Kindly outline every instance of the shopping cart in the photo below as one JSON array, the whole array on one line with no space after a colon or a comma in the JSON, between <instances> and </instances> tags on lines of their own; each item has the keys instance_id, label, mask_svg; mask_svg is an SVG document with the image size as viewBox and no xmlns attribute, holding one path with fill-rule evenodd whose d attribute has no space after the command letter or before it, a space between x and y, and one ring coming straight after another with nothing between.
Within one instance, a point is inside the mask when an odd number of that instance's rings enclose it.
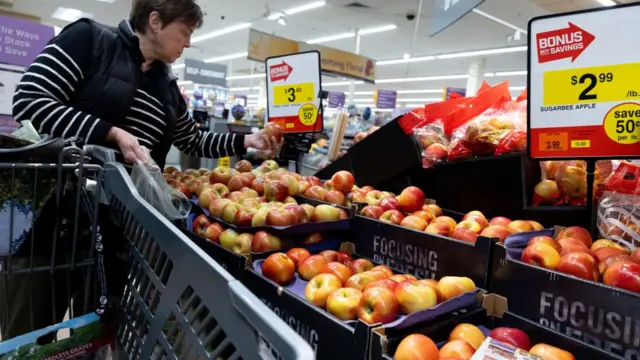
<instances>
[{"instance_id":1,"label":"shopping cart","mask_svg":"<svg viewBox=\"0 0 640 360\"><path fill-rule=\"evenodd\" d=\"M92 280L94 267L101 273L103 266L101 257L96 256L109 239L102 239L98 222L98 209L104 210L100 203L109 205L108 214L113 226L122 228L130 264L124 292L117 302L118 317L115 349L110 356L119 359L243 359L275 358L308 360L316 358L310 346L241 284L210 258L158 212L140 197L124 167L114 161L113 151L98 147L86 146L80 151L74 144L64 147L62 141L54 140L56 146L47 150L41 145L30 148L31 153L46 154L59 153L58 162L49 164L9 163L8 159L17 159L17 151L10 155L0 153L0 169L26 169L37 173L54 167L58 175L55 190L57 207L69 188L75 190L73 218L70 222L72 236L66 235L67 246L64 258L55 249L50 262L42 266L33 266L33 260L21 271L29 275L39 271L49 274L72 271L81 266L85 266L85 281ZM0 275L15 276L18 271L8 266L1 269ZM97 293L89 291L96 286L86 286L83 296L87 301ZM99 295L98 313L106 308L107 298ZM54 224L62 223L59 207ZM86 164L87 157L101 164ZM89 234L83 233L83 225L91 229ZM68 291L66 299L78 299ZM30 160L33 156L21 155L22 160ZM57 227L54 232L54 244L57 236ZM73 261L78 255L83 261ZM104 294L104 289L98 289L98 294ZM92 245L83 247L83 241ZM13 256L8 256L8 264ZM66 173L67 181L62 180Z\"/></svg>"}]
</instances>

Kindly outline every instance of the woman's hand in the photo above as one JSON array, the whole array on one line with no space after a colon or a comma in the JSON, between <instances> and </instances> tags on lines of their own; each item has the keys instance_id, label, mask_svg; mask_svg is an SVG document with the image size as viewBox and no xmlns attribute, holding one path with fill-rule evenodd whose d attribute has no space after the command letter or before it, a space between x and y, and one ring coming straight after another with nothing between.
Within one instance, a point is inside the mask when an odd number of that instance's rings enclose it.
<instances>
[{"instance_id":1,"label":"woman's hand","mask_svg":"<svg viewBox=\"0 0 640 360\"><path fill-rule=\"evenodd\" d=\"M140 146L137 138L126 131L116 127L112 127L107 134L107 140L115 144L119 147L120 151L123 156L125 162L132 164L139 162L146 164L149 160L147 151Z\"/></svg>"},{"instance_id":2,"label":"woman's hand","mask_svg":"<svg viewBox=\"0 0 640 360\"><path fill-rule=\"evenodd\" d=\"M245 136L244 144L246 148L253 148L263 152L267 155L271 155L283 146L284 138L283 138L278 142L275 137L268 137L264 129L262 129L257 132Z\"/></svg>"}]
</instances>

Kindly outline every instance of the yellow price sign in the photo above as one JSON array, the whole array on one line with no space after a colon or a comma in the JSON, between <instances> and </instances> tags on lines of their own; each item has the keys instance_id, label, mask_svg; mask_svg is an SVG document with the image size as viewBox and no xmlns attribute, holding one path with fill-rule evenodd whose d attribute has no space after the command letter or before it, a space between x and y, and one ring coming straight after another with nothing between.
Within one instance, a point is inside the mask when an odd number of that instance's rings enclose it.
<instances>
[{"instance_id":1,"label":"yellow price sign","mask_svg":"<svg viewBox=\"0 0 640 360\"><path fill-rule=\"evenodd\" d=\"M613 141L620 144L627 145L637 143L640 139L640 104L630 102L617 105L610 110L605 117L603 126L606 134Z\"/></svg>"},{"instance_id":2,"label":"yellow price sign","mask_svg":"<svg viewBox=\"0 0 640 360\"><path fill-rule=\"evenodd\" d=\"M571 148L588 148L592 145L591 144L590 140L572 140L571 143Z\"/></svg>"},{"instance_id":3,"label":"yellow price sign","mask_svg":"<svg viewBox=\"0 0 640 360\"><path fill-rule=\"evenodd\" d=\"M565 70L551 71L543 73L543 106L549 106L583 103L612 102L617 102L635 99L640 99L640 63L624 64Z\"/></svg>"},{"instance_id":4,"label":"yellow price sign","mask_svg":"<svg viewBox=\"0 0 640 360\"><path fill-rule=\"evenodd\" d=\"M298 113L298 117L300 121L303 125L309 126L315 124L317 120L318 116L318 111L317 107L313 104L306 104L301 106Z\"/></svg>"},{"instance_id":5,"label":"yellow price sign","mask_svg":"<svg viewBox=\"0 0 640 360\"><path fill-rule=\"evenodd\" d=\"M274 106L279 106L284 105L306 103L314 100L317 95L315 90L314 83L298 83L300 84L295 84L274 86L273 91L273 102Z\"/></svg>"},{"instance_id":6,"label":"yellow price sign","mask_svg":"<svg viewBox=\"0 0 640 360\"><path fill-rule=\"evenodd\" d=\"M230 158L228 157L222 157L224 158L219 158L218 161L217 165L218 167L229 168L230 166Z\"/></svg>"}]
</instances>

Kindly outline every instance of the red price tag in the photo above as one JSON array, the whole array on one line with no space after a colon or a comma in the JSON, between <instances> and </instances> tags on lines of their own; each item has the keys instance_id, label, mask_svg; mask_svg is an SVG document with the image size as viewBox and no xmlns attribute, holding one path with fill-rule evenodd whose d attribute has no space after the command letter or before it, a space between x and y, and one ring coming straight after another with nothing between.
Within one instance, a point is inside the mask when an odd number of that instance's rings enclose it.
<instances>
[{"instance_id":1,"label":"red price tag","mask_svg":"<svg viewBox=\"0 0 640 360\"><path fill-rule=\"evenodd\" d=\"M547 133L541 133L539 136L538 147L540 151L566 151L568 148L568 132L549 132Z\"/></svg>"}]
</instances>

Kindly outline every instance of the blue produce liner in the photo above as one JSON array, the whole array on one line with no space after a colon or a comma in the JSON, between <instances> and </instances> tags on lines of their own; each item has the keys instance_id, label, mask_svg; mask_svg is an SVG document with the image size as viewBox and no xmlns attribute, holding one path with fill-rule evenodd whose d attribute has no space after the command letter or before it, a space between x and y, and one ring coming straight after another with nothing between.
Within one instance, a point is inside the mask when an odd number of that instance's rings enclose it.
<instances>
[{"instance_id":1,"label":"blue produce liner","mask_svg":"<svg viewBox=\"0 0 640 360\"><path fill-rule=\"evenodd\" d=\"M432 308L428 309L408 315L400 315L398 319L390 323L383 325L383 327L389 329L400 330L414 325L423 322L429 321L441 315L473 306L477 304L477 294L481 290L477 289L473 292L464 294L439 304ZM300 278L296 271L293 281L289 284L282 287L292 292L305 301L305 288L308 282ZM265 259L261 259L253 262L254 269L258 274L262 275L262 265ZM344 321L348 324L355 324L357 321Z\"/></svg>"},{"instance_id":2,"label":"blue produce liner","mask_svg":"<svg viewBox=\"0 0 640 360\"><path fill-rule=\"evenodd\" d=\"M531 238L538 236L546 236L553 237L554 229L545 229L541 230L527 232L523 232L510 235L505 239L504 244L508 258L513 259L520 260L523 252Z\"/></svg>"},{"instance_id":3,"label":"blue produce liner","mask_svg":"<svg viewBox=\"0 0 640 360\"><path fill-rule=\"evenodd\" d=\"M197 207L196 212L200 211L212 219L224 225L229 228L232 228L239 232L256 232L261 230L270 231L276 231L281 233L293 235L296 234L308 234L316 232L339 231L349 230L350 226L350 222L349 219L342 220L331 222L309 223L287 226L274 226L252 227L239 227L234 224L227 223L221 219L214 217L212 217L208 210L199 206L198 199L192 199L191 200ZM192 213L195 211L192 208Z\"/></svg>"}]
</instances>

